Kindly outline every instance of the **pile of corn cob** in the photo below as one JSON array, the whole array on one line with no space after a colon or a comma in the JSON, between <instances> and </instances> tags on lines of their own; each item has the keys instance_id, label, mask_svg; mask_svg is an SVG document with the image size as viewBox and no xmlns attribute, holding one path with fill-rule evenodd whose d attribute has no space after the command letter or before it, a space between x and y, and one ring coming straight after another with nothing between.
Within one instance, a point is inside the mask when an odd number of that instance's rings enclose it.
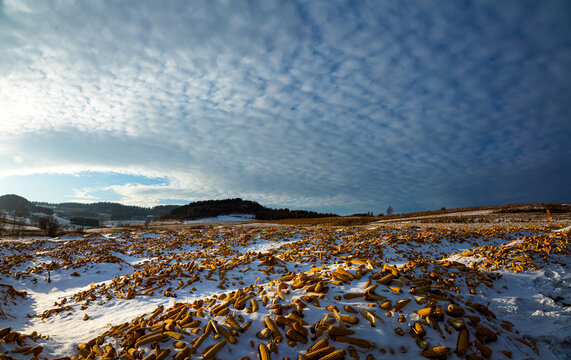
<instances>
[{"instance_id":1,"label":"pile of corn cob","mask_svg":"<svg viewBox=\"0 0 571 360\"><path fill-rule=\"evenodd\" d=\"M0 353L0 360L8 360L20 358L22 356L30 357L33 359L37 359L39 355L43 352L43 346L37 344L38 340L43 339L47 339L50 337L38 335L36 332L28 335L17 332L8 327L9 328L0 329L0 350L6 350L12 355L7 355L4 353Z\"/></svg>"},{"instance_id":2,"label":"pile of corn cob","mask_svg":"<svg viewBox=\"0 0 571 360\"><path fill-rule=\"evenodd\" d=\"M92 235L82 239L41 247L41 254L56 260L19 269L32 255L22 249L20 257L4 264L3 273L17 278L70 269L85 269L94 262L119 263L131 272L62 299L37 317L45 319L64 311L85 311L90 307L131 300L143 296L165 296L165 305L175 299L194 298L169 307L161 306L126 323L111 325L97 337L79 345L74 359L136 359L237 358L286 359L397 358L404 353L422 358L444 358L448 356L471 359L484 359L498 353L505 358L537 355L537 349L533 341L520 337L511 323L498 319L488 306L478 302L479 296L489 289L499 288L495 284L501 277L497 270L519 271L538 268L547 263L557 261L557 256L568 256L568 233L551 233L545 228L464 230L460 229L406 229L399 231L387 228L333 227L251 229L232 227L166 232L151 236L136 232L104 237ZM455 260L481 255L482 261L460 263L446 260L452 254L443 252L441 244L473 248L455 256ZM216 282L217 293L200 299L191 295L205 283ZM265 252L248 251L250 246L266 241L275 242L277 246ZM126 264L124 256L149 258L138 263ZM253 272L261 276L254 282L246 281L246 275ZM508 246L503 243L521 236L522 241ZM522 237L529 232L542 235Z\"/></svg>"},{"instance_id":3,"label":"pile of corn cob","mask_svg":"<svg viewBox=\"0 0 571 360\"><path fill-rule=\"evenodd\" d=\"M506 345L515 342L526 343L512 332L512 323L499 321L487 306L474 302L462 295L470 287L472 291L480 285L492 287L497 275L468 268L460 263L425 261L410 262L400 268L357 258L340 264L336 268L317 267L302 273L290 273L264 285L251 285L238 290L187 303L177 303L169 309L161 307L128 323L113 326L100 336L78 346L79 354L72 359L96 358L105 359L120 357L128 359L182 359L200 357L205 359L222 358L257 358L341 359L346 357L372 359L391 354L414 352L425 358L443 358L453 351L459 358L476 359L490 358L493 352L490 343L498 343L499 352L510 358L511 354ZM396 334L401 340L391 339L386 333ZM345 291L348 287L355 291ZM533 351L533 344L528 344Z\"/></svg>"}]
</instances>

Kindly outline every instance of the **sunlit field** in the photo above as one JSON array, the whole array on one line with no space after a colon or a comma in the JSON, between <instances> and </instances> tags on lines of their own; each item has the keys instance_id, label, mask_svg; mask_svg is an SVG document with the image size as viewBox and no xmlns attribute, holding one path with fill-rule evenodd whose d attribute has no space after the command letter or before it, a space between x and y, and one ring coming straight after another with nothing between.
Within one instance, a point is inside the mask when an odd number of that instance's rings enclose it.
<instances>
[{"instance_id":1,"label":"sunlit field","mask_svg":"<svg viewBox=\"0 0 571 360\"><path fill-rule=\"evenodd\" d=\"M397 228L374 223L362 226L241 224L192 229L109 232L52 238L4 240L0 249L2 261L0 284L0 348L1 358L146 359L183 359L187 358L222 359L406 359L429 358L469 359L561 359L569 356L571 294L569 290L569 227L560 231L556 225L472 228L459 226L420 227L412 226Z\"/></svg>"}]
</instances>

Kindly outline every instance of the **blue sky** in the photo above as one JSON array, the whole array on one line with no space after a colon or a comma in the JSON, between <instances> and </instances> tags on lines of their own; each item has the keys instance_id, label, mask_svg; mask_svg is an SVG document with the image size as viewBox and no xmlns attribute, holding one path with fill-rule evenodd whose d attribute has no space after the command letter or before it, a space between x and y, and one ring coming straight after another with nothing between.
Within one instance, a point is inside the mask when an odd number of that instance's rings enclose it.
<instances>
[{"instance_id":1,"label":"blue sky","mask_svg":"<svg viewBox=\"0 0 571 360\"><path fill-rule=\"evenodd\" d=\"M348 214L363 211L384 212L390 204L397 212L519 202L571 201L571 2L567 1L44 1L0 0L0 193L16 193L37 201L112 201L146 206L233 197L255 200L269 206L299 208Z\"/></svg>"}]
</instances>

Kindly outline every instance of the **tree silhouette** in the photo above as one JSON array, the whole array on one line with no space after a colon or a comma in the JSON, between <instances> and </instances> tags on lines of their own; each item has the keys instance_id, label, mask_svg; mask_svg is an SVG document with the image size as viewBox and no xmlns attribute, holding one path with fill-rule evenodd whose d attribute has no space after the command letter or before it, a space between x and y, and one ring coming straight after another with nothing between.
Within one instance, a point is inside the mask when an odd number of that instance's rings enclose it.
<instances>
[{"instance_id":1,"label":"tree silhouette","mask_svg":"<svg viewBox=\"0 0 571 360\"><path fill-rule=\"evenodd\" d=\"M45 216L41 218L40 217L38 226L47 236L51 236L52 237L57 236L58 233L60 229L59 223L57 221L53 216Z\"/></svg>"}]
</instances>

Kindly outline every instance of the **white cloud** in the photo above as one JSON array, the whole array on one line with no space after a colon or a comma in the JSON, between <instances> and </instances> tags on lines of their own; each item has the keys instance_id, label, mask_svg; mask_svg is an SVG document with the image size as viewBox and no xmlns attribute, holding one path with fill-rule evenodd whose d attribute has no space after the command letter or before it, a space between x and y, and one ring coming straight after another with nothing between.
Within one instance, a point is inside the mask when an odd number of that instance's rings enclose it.
<instances>
[{"instance_id":1,"label":"white cloud","mask_svg":"<svg viewBox=\"0 0 571 360\"><path fill-rule=\"evenodd\" d=\"M81 203L90 203L98 201L97 197L91 194L92 190L90 189L81 189L73 188L72 191L71 201Z\"/></svg>"},{"instance_id":2,"label":"white cloud","mask_svg":"<svg viewBox=\"0 0 571 360\"><path fill-rule=\"evenodd\" d=\"M354 208L406 204L403 208L423 208L448 197L461 205L463 197L450 190L462 181L466 199L472 199L473 178L497 174L497 168L520 171L530 162L560 162L569 157L571 150L561 148L571 132L567 117L571 92L567 77L571 55L564 47L569 22L551 3L530 10L511 4L480 3L469 9L457 4L434 8L430 2L359 3L349 7L339 3L260 2L252 6L241 2L188 3L183 1L127 3L84 1L73 3L36 3L3 1L0 28L0 177L39 173L115 172L170 179L163 185L126 184L109 187L129 203L151 203L167 198L255 196L273 203L295 199L298 205ZM570 173L568 165L558 172L547 166L557 178ZM550 26L562 29L556 35Z\"/></svg>"}]
</instances>

